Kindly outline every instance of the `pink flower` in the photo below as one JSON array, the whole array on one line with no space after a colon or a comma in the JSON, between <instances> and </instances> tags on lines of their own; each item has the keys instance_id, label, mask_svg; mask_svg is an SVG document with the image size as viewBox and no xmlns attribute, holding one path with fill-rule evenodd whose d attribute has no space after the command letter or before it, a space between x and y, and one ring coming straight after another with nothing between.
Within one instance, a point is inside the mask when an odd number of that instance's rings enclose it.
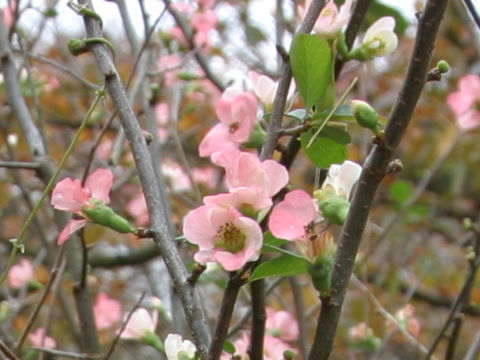
<instances>
[{"instance_id":1,"label":"pink flower","mask_svg":"<svg viewBox=\"0 0 480 360\"><path fill-rule=\"evenodd\" d=\"M250 344L251 337L249 332L244 331L240 334L242 335L234 341L233 344L235 348L235 352L232 357L232 355L225 352L221 354L220 360L233 360L231 359L240 360L249 360L250 358L248 352Z\"/></svg>"},{"instance_id":2,"label":"pink flower","mask_svg":"<svg viewBox=\"0 0 480 360\"><path fill-rule=\"evenodd\" d=\"M221 152L235 148L239 145L249 140L252 131L257 117L258 102L255 96L248 92L239 92L229 87L223 94L221 98L216 105L216 113L219 119L220 123L211 129L204 138L199 146L199 153L201 157L209 156L217 152Z\"/></svg>"},{"instance_id":3,"label":"pink flower","mask_svg":"<svg viewBox=\"0 0 480 360\"><path fill-rule=\"evenodd\" d=\"M52 193L51 203L54 208L60 210L73 212L75 214L83 217L83 219L72 219L61 232L56 242L60 245L64 243L72 233L85 226L87 220L82 210L85 207L95 207L94 201L99 201L105 204L110 202L109 194L113 181L113 173L107 169L98 169L88 177L83 188L79 179L66 178L57 183Z\"/></svg>"},{"instance_id":4,"label":"pink flower","mask_svg":"<svg viewBox=\"0 0 480 360\"><path fill-rule=\"evenodd\" d=\"M227 186L230 191L235 188L244 187L258 186L265 192L266 196L271 197L280 191L288 183L289 177L288 172L285 167L274 160L269 159L261 162L257 155L251 153L238 151L231 151L220 154L217 158L219 164L225 167L226 175L226 182Z\"/></svg>"},{"instance_id":5,"label":"pink flower","mask_svg":"<svg viewBox=\"0 0 480 360\"><path fill-rule=\"evenodd\" d=\"M295 350L288 344L278 338L269 335L265 335L264 340L264 347L263 360L274 360L285 359L284 355L285 351L290 350L295 352Z\"/></svg>"},{"instance_id":6,"label":"pink flower","mask_svg":"<svg viewBox=\"0 0 480 360\"><path fill-rule=\"evenodd\" d=\"M273 235L279 238L292 241L297 240L308 241L311 227L319 217L317 206L314 200L304 190L295 190L286 194L285 198L274 207L270 215L269 222L269 228Z\"/></svg>"},{"instance_id":7,"label":"pink flower","mask_svg":"<svg viewBox=\"0 0 480 360\"><path fill-rule=\"evenodd\" d=\"M1 10L3 10L3 20L5 27L9 28L13 25L15 13L17 6L17 2L18 1L12 0L10 4L10 6L7 6Z\"/></svg>"},{"instance_id":8,"label":"pink flower","mask_svg":"<svg viewBox=\"0 0 480 360\"><path fill-rule=\"evenodd\" d=\"M33 346L41 348L48 348L52 349L56 347L56 341L52 337L46 336L45 329L42 327L38 327L36 331L28 335L28 338L30 342L31 342Z\"/></svg>"},{"instance_id":9,"label":"pink flower","mask_svg":"<svg viewBox=\"0 0 480 360\"><path fill-rule=\"evenodd\" d=\"M466 130L474 129L480 125L480 112L479 108L480 98L480 76L469 74L461 78L459 82L459 90L448 95L447 102L450 107L453 111L457 118L457 123L460 128Z\"/></svg>"},{"instance_id":10,"label":"pink flower","mask_svg":"<svg viewBox=\"0 0 480 360\"><path fill-rule=\"evenodd\" d=\"M217 185L219 175L217 169L216 169L212 167L208 167L204 168L194 168L192 171L192 176L196 183L201 184L205 186L210 189L214 189Z\"/></svg>"},{"instance_id":11,"label":"pink flower","mask_svg":"<svg viewBox=\"0 0 480 360\"><path fill-rule=\"evenodd\" d=\"M169 113L169 107L167 103L162 103L157 104L154 109L156 115L157 123L157 138L162 144L167 139L168 135L168 126L170 114Z\"/></svg>"},{"instance_id":12,"label":"pink flower","mask_svg":"<svg viewBox=\"0 0 480 360\"><path fill-rule=\"evenodd\" d=\"M216 27L218 23L218 19L215 11L210 9L204 12L196 13L192 16L191 20L191 24L194 29L198 32L203 32L207 33L208 32Z\"/></svg>"},{"instance_id":13,"label":"pink flower","mask_svg":"<svg viewBox=\"0 0 480 360\"><path fill-rule=\"evenodd\" d=\"M233 189L228 193L223 193L204 197L203 201L205 205L229 206L237 209L245 213L244 209L248 214L250 209L256 212L268 208L272 205L271 197L267 196L263 189L258 186L251 186L249 187L240 187Z\"/></svg>"},{"instance_id":14,"label":"pink flower","mask_svg":"<svg viewBox=\"0 0 480 360\"><path fill-rule=\"evenodd\" d=\"M346 0L339 10L337 6L333 0L331 0L324 6L314 26L314 31L318 34L330 38L335 37L348 22L351 12L352 0ZM311 3L311 0L307 0L304 6L299 7L299 12L302 17L304 17Z\"/></svg>"},{"instance_id":15,"label":"pink flower","mask_svg":"<svg viewBox=\"0 0 480 360\"><path fill-rule=\"evenodd\" d=\"M145 337L154 332L157 325L158 318L158 314L156 311L151 314L144 308L137 308L132 314L123 332L121 333L120 338L125 339L132 339L141 340Z\"/></svg>"},{"instance_id":16,"label":"pink flower","mask_svg":"<svg viewBox=\"0 0 480 360\"><path fill-rule=\"evenodd\" d=\"M287 341L293 341L297 339L299 334L298 321L288 312L283 310L277 311L267 306L266 311L266 315L267 317L265 326L267 331L271 336L276 337L282 340Z\"/></svg>"},{"instance_id":17,"label":"pink flower","mask_svg":"<svg viewBox=\"0 0 480 360\"><path fill-rule=\"evenodd\" d=\"M269 335L265 335L264 340L264 345L263 360L280 360L284 359L284 354L286 350L296 351L290 345L275 337ZM250 346L251 338L251 334L245 331L242 335L233 342L235 349L234 357L224 352L220 359L223 360L229 360L233 359L244 360L249 360L250 358L248 352Z\"/></svg>"},{"instance_id":18,"label":"pink flower","mask_svg":"<svg viewBox=\"0 0 480 360\"><path fill-rule=\"evenodd\" d=\"M109 328L121 319L122 313L122 307L119 301L108 297L107 293L98 293L94 307L95 322L97 329L105 329Z\"/></svg>"},{"instance_id":19,"label":"pink flower","mask_svg":"<svg viewBox=\"0 0 480 360\"><path fill-rule=\"evenodd\" d=\"M180 82L178 76L181 71L181 68L183 64L182 58L181 58L176 54L167 54L169 55L164 55L160 57L156 64L159 71L162 71L164 76L166 86L167 85L172 85L176 84Z\"/></svg>"},{"instance_id":20,"label":"pink flower","mask_svg":"<svg viewBox=\"0 0 480 360\"><path fill-rule=\"evenodd\" d=\"M35 280L34 270L32 264L29 260L25 259L21 259L19 264L12 266L8 274L8 281L11 287L16 288L22 288L28 285L29 281Z\"/></svg>"},{"instance_id":21,"label":"pink flower","mask_svg":"<svg viewBox=\"0 0 480 360\"><path fill-rule=\"evenodd\" d=\"M226 271L235 271L243 267L247 262L257 260L259 256L263 241L263 237L262 232L258 223L250 218L244 216L237 210L228 206L204 205L189 212L184 219L183 232L188 241L199 246L199 250L194 257L196 261L202 264L209 262L218 262Z\"/></svg>"},{"instance_id":22,"label":"pink flower","mask_svg":"<svg viewBox=\"0 0 480 360\"><path fill-rule=\"evenodd\" d=\"M127 212L135 219L135 223L139 226L146 226L149 222L149 215L144 195L141 190L133 199L129 201L126 207Z\"/></svg>"}]
</instances>

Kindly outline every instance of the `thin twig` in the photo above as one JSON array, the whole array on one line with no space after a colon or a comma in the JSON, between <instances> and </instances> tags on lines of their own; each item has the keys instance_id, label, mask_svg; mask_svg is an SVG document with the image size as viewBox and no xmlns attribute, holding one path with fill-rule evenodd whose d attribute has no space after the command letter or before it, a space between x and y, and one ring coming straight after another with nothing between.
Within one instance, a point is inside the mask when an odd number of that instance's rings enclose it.
<instances>
[{"instance_id":1,"label":"thin twig","mask_svg":"<svg viewBox=\"0 0 480 360\"><path fill-rule=\"evenodd\" d=\"M122 334L136 309L138 309L146 294L146 292L142 293L138 300L132 309L128 314L119 330L118 329L117 335L111 345L108 351L103 360L108 360L113 353L114 350L117 344L120 339Z\"/></svg>"},{"instance_id":2,"label":"thin twig","mask_svg":"<svg viewBox=\"0 0 480 360\"><path fill-rule=\"evenodd\" d=\"M405 327L399 324L398 320L385 309L378 300L373 293L369 290L367 286L360 281L353 273L351 279L353 284L359 288L363 292L367 295L369 299L372 303L379 314L383 316L388 322L396 325L396 327L408 341L412 345L419 350L423 354L428 354L428 349L422 344L412 335L408 331ZM435 356L433 359L436 360Z\"/></svg>"},{"instance_id":3,"label":"thin twig","mask_svg":"<svg viewBox=\"0 0 480 360\"><path fill-rule=\"evenodd\" d=\"M50 293L50 291L57 278L61 273L59 271L60 267L64 254L64 246L58 253L54 264L51 271L49 280L44 289L41 297L30 316L19 338L15 347L16 352L19 353L27 336L34 324L34 323Z\"/></svg>"},{"instance_id":4,"label":"thin twig","mask_svg":"<svg viewBox=\"0 0 480 360\"><path fill-rule=\"evenodd\" d=\"M9 161L0 161L0 168L9 168L20 169L35 170L39 170L42 166L42 164L35 162L29 162Z\"/></svg>"},{"instance_id":5,"label":"thin twig","mask_svg":"<svg viewBox=\"0 0 480 360\"><path fill-rule=\"evenodd\" d=\"M0 341L0 351L7 356L9 360L21 360L21 359L17 357L13 351L1 340Z\"/></svg>"}]
</instances>

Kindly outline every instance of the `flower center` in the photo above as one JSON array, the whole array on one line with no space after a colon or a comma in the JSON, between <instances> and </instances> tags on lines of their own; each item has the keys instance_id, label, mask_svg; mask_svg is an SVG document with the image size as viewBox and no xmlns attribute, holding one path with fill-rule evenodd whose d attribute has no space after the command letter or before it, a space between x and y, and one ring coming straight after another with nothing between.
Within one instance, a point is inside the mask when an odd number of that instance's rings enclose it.
<instances>
[{"instance_id":1,"label":"flower center","mask_svg":"<svg viewBox=\"0 0 480 360\"><path fill-rule=\"evenodd\" d=\"M235 253L243 249L245 244L246 235L241 232L232 222L227 222L218 229L216 236L215 242L216 246L224 249L230 252Z\"/></svg>"},{"instance_id":2,"label":"flower center","mask_svg":"<svg viewBox=\"0 0 480 360\"><path fill-rule=\"evenodd\" d=\"M229 131L230 133L234 133L239 129L240 125L238 122L236 122L232 124L229 127Z\"/></svg>"}]
</instances>

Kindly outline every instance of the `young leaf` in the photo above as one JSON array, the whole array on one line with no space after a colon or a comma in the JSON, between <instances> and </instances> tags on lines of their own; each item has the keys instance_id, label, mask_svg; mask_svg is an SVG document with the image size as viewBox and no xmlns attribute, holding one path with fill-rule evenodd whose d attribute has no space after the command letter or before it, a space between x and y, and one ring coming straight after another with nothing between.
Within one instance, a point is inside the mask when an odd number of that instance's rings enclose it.
<instances>
[{"instance_id":1,"label":"young leaf","mask_svg":"<svg viewBox=\"0 0 480 360\"><path fill-rule=\"evenodd\" d=\"M250 281L258 280L266 277L273 276L292 276L307 273L307 267L308 261L302 257L291 255L284 255L265 262L256 267L250 278Z\"/></svg>"},{"instance_id":2,"label":"young leaf","mask_svg":"<svg viewBox=\"0 0 480 360\"><path fill-rule=\"evenodd\" d=\"M326 170L330 165L335 163L340 164L346 160L347 156L347 145L351 142L351 138L348 133L341 129L329 126L325 126L311 145L307 149L307 145L316 130L314 129L310 131L306 132L301 135L301 143L302 147L312 162L317 166Z\"/></svg>"},{"instance_id":3,"label":"young leaf","mask_svg":"<svg viewBox=\"0 0 480 360\"><path fill-rule=\"evenodd\" d=\"M294 77L298 88L307 108L309 108L318 103L332 77L332 56L330 48L326 40L315 35L303 34L298 34L295 38L290 53L290 61L293 77Z\"/></svg>"}]
</instances>

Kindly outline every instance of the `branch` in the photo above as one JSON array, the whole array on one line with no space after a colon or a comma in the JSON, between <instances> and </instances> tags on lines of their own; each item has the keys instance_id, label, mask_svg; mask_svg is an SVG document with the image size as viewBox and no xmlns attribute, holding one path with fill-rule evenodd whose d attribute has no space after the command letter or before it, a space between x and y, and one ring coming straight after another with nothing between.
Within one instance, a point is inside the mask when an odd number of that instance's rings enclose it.
<instances>
[{"instance_id":1,"label":"branch","mask_svg":"<svg viewBox=\"0 0 480 360\"><path fill-rule=\"evenodd\" d=\"M159 248L172 279L176 290L182 302L188 323L190 327L201 358L206 358L208 345L210 341L210 332L204 315L199 305L201 301L197 293L187 281L188 273L176 248L165 217L165 213L160 196L160 191L153 167L149 150L124 88L117 70L113 62L108 49L102 44L91 44L91 49L95 57L99 69L105 80L106 87L118 112L122 126L131 148L145 196L152 226L153 239ZM88 37L98 37L102 35L100 22L93 17L84 16L84 21ZM79 0L80 6L88 6L89 0Z\"/></svg>"},{"instance_id":2,"label":"branch","mask_svg":"<svg viewBox=\"0 0 480 360\"><path fill-rule=\"evenodd\" d=\"M284 62L280 71L281 75L274 101L274 106L268 128L268 134L261 152L261 160L271 158L275 149L279 136L288 93L292 78L292 74L289 62ZM309 33L313 28L315 22L324 6L325 0L312 1L312 2L303 21L298 30L297 33Z\"/></svg>"},{"instance_id":3,"label":"branch","mask_svg":"<svg viewBox=\"0 0 480 360\"><path fill-rule=\"evenodd\" d=\"M429 0L426 5L425 11L420 20L418 27L415 45L404 83L390 116L385 132L385 137L372 150L366 160L358 184L358 188L354 195L347 220L342 230L337 253L336 262L332 276L331 296L322 303L322 308L318 321L314 342L308 360L319 360L328 359L331 352L343 302L363 232L374 197L381 181L386 173L388 165L409 123L426 80L437 32L449 0Z\"/></svg>"},{"instance_id":4,"label":"branch","mask_svg":"<svg viewBox=\"0 0 480 360\"><path fill-rule=\"evenodd\" d=\"M240 272L231 276L225 290L220 309L220 311L212 341L210 345L208 357L209 360L218 360L222 352L224 343L228 333L228 330L231 319L238 294L241 287L245 283L247 279L244 273Z\"/></svg>"}]
</instances>

